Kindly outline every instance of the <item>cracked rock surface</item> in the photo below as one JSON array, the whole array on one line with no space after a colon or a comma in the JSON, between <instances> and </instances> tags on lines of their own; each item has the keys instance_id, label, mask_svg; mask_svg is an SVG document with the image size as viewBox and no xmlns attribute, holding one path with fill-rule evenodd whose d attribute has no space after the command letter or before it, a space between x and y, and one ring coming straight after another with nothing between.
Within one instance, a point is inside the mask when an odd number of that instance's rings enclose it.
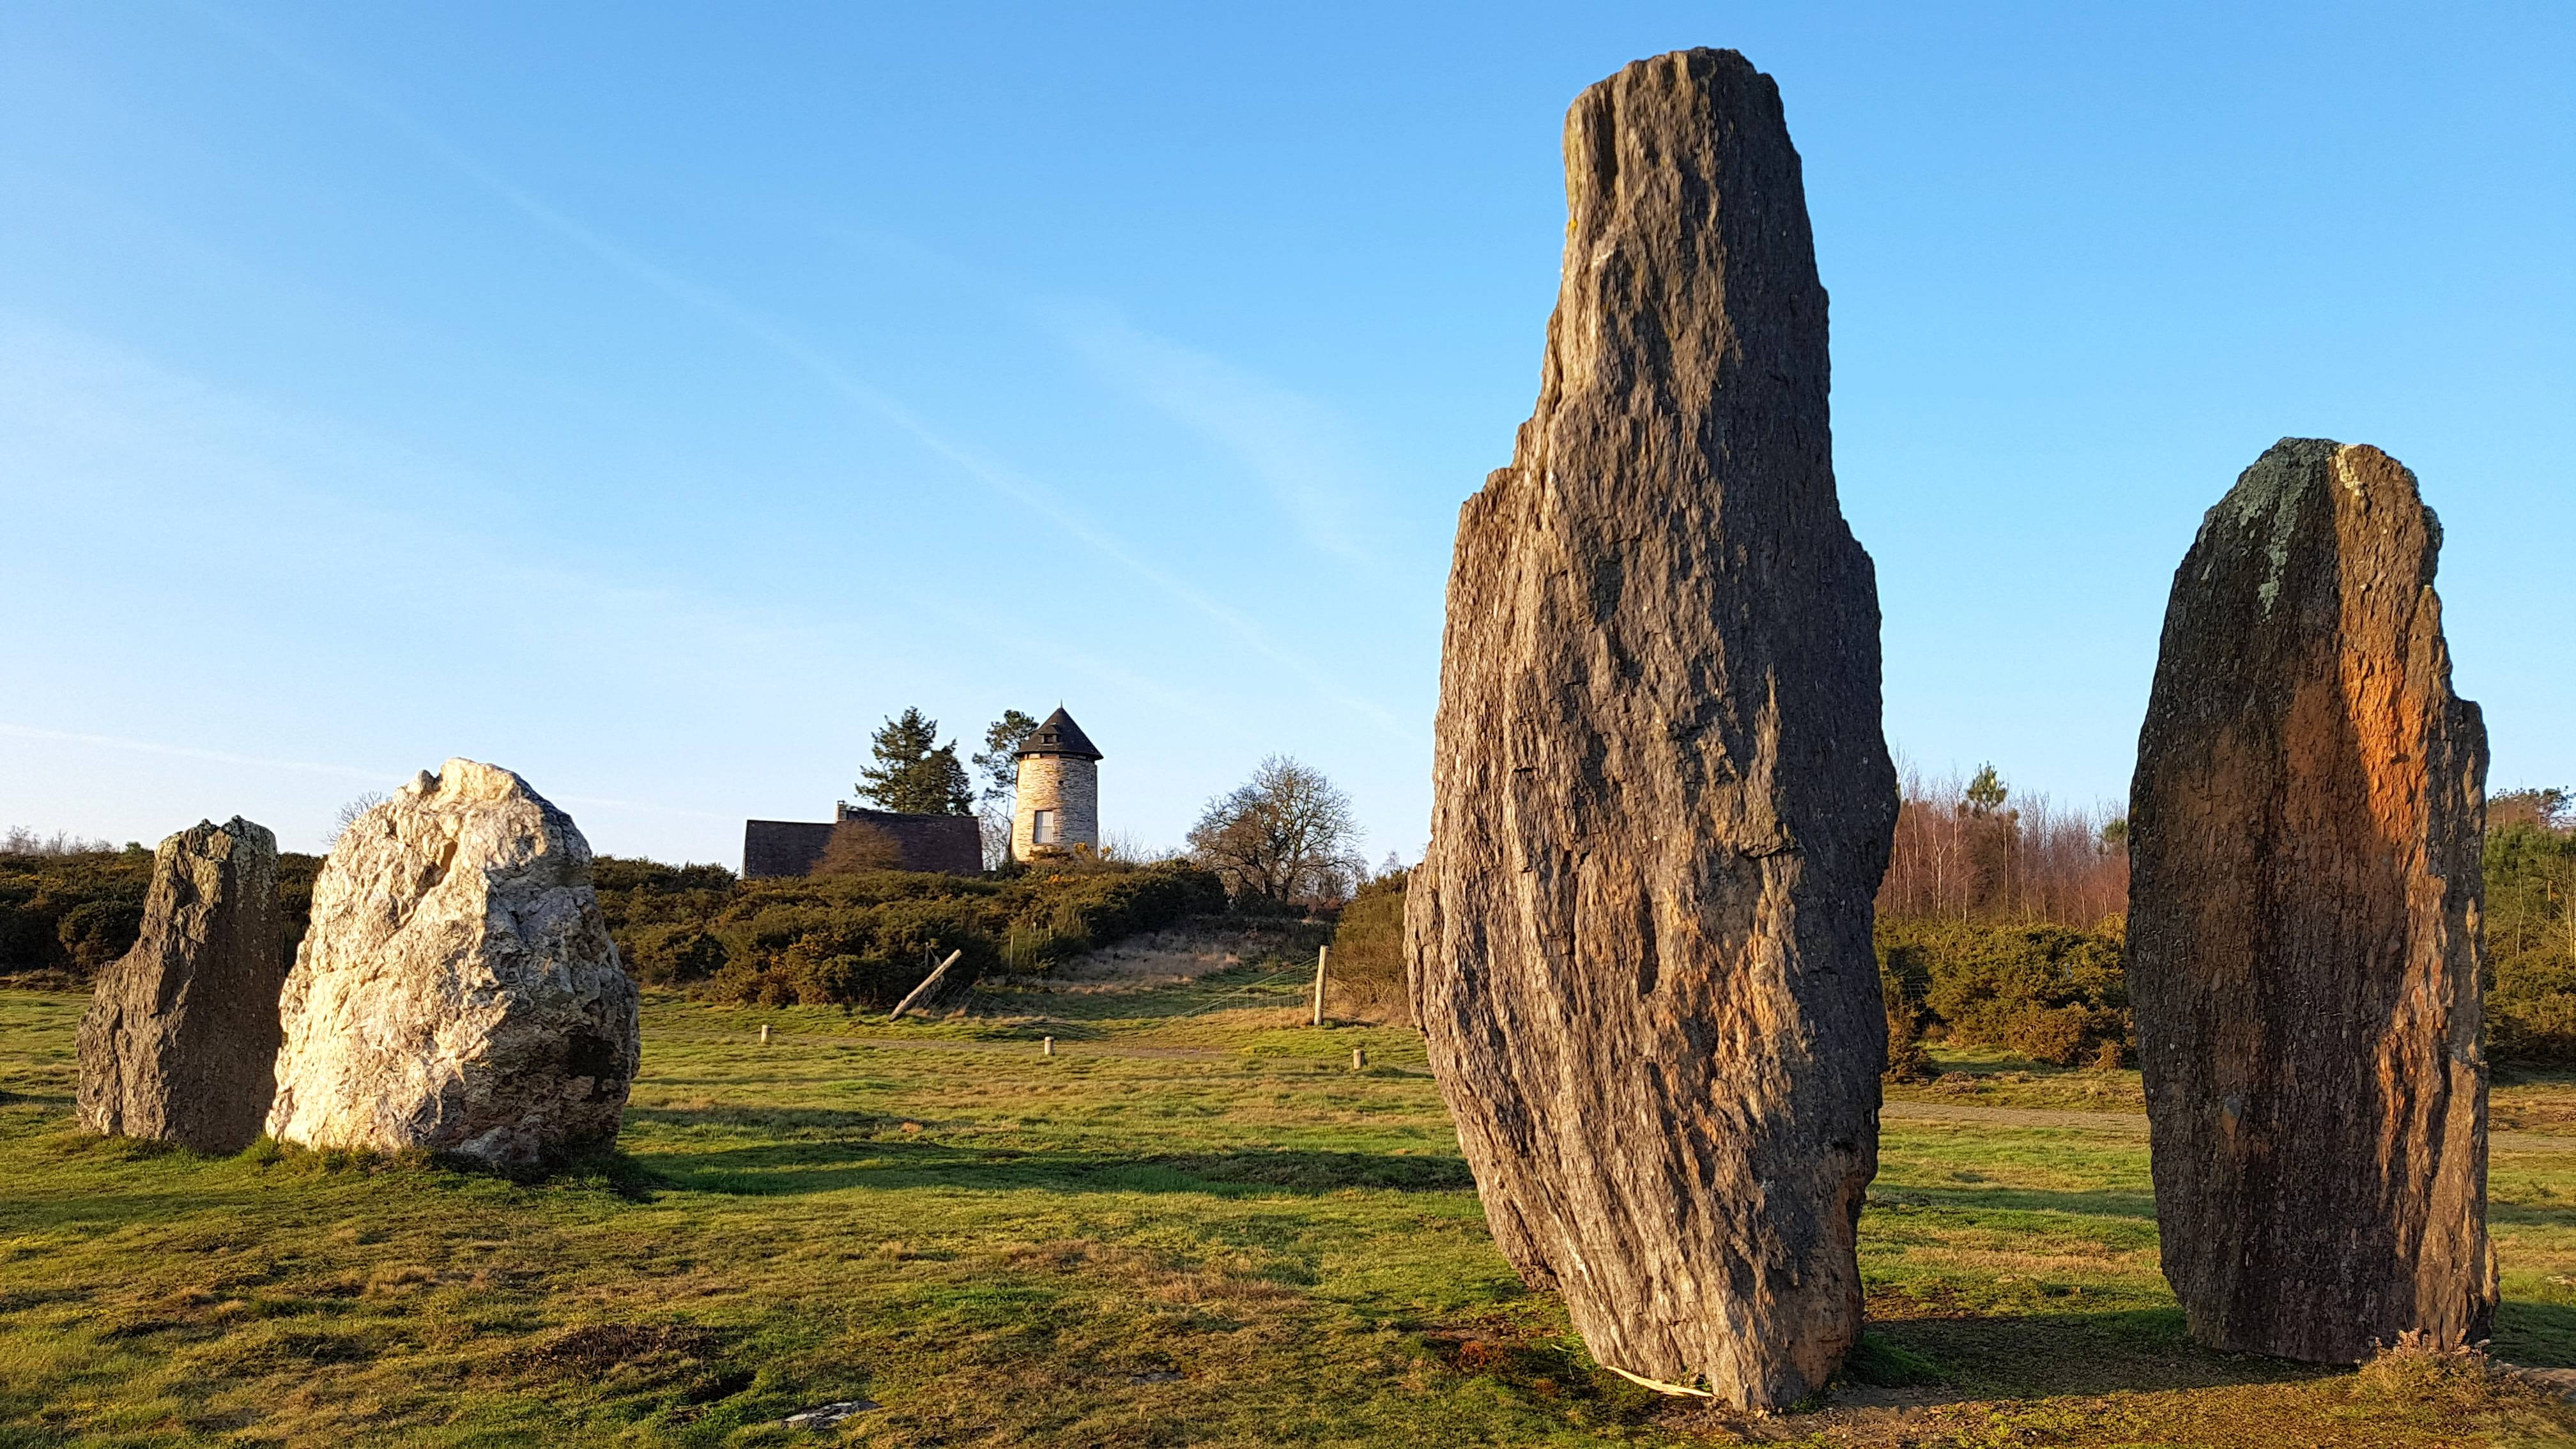
<instances>
[{"instance_id":1,"label":"cracked rock surface","mask_svg":"<svg viewBox=\"0 0 2576 1449\"><path fill-rule=\"evenodd\" d=\"M2477 706L2454 695L2434 578L2441 531L2409 471L2375 447L2286 438L2264 454L2206 516L2173 586L2131 796L2131 892L2126 965L2147 1098L2163 1266L2197 1340L2214 1347L2334 1364L2358 1361L2410 1330L2443 1347L2486 1338L2498 1287L2485 1227L2486 1091L2478 930L2487 742Z\"/></svg>"},{"instance_id":2,"label":"cracked rock surface","mask_svg":"<svg viewBox=\"0 0 2576 1449\"><path fill-rule=\"evenodd\" d=\"M1855 1225L1874 1168L1885 1030L1872 943L1873 896L1887 863L1897 791L1881 728L1879 625L1873 566L1838 510L1829 431L1826 295L1817 278L1800 171L1774 83L1733 51L1687 50L1632 64L1577 99L1565 127L1569 229L1537 405L1505 467L1462 507L1450 582L1435 756L1433 840L1407 899L1412 1002L1497 1242L1529 1283L1559 1290L1594 1356L1624 1373L1758 1407L1795 1403L1825 1381L1860 1331Z\"/></svg>"},{"instance_id":3,"label":"cracked rock surface","mask_svg":"<svg viewBox=\"0 0 2576 1449\"><path fill-rule=\"evenodd\" d=\"M268 1130L278 1138L318 1147L449 1150L507 1168L542 1164L614 1141L639 1057L638 992L623 971L592 887L592 851L570 818L505 769L455 758L434 775L425 772L344 832L315 884L311 923L282 996L284 1036Z\"/></svg>"}]
</instances>

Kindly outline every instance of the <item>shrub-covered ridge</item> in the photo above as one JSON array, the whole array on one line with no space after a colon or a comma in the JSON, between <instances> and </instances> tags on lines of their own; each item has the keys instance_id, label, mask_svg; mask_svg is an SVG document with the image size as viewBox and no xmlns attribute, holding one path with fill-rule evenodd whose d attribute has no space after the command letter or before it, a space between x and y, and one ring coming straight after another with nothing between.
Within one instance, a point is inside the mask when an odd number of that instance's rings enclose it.
<instances>
[{"instance_id":1,"label":"shrub-covered ridge","mask_svg":"<svg viewBox=\"0 0 2576 1449\"><path fill-rule=\"evenodd\" d=\"M962 953L958 969L972 978L1002 970L1036 970L1099 944L1226 908L1223 888L1211 873L1175 862L1133 868L1095 863L1001 880L891 871L786 879L738 880L722 868L603 857L595 875L603 907L630 972L646 984L679 987L705 999L772 1004L891 1006L951 950Z\"/></svg>"}]
</instances>

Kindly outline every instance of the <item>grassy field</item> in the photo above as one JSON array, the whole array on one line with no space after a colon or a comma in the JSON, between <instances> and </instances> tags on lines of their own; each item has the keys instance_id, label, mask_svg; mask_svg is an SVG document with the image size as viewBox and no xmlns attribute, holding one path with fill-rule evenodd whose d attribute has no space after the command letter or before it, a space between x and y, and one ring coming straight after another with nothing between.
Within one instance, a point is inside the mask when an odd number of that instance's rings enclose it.
<instances>
[{"instance_id":1,"label":"grassy field","mask_svg":"<svg viewBox=\"0 0 2576 1449\"><path fill-rule=\"evenodd\" d=\"M645 1065L619 1155L581 1175L529 1185L430 1165L261 1149L217 1160L72 1132L74 995L0 992L0 1444L355 1443L518 1444L1676 1444L1751 1440L1858 1445L2502 1445L2576 1442L2576 1419L2538 1392L2457 1361L2398 1360L2359 1374L2208 1354L2189 1347L2160 1276L2133 1073L2043 1073L1996 1057L1945 1059L1969 1078L1895 1093L1862 1236L1873 1326L1852 1378L1807 1412L1745 1419L1646 1394L1593 1367L1551 1299L1524 1291L1491 1246L1418 1042L1401 1029L1299 1027L1294 980L1247 967L1131 993L986 993L975 1017L897 1026L828 1009L716 1009L667 998L647 1004ZM2576 1151L2522 1131L2495 1154L2493 1214L2507 1295L2494 1352L2520 1365L2576 1365ZM2575 1121L2576 1085L2539 1081L2499 1094L2533 1132ZM829 1431L781 1428L790 1413L857 1398L872 1404Z\"/></svg>"}]
</instances>

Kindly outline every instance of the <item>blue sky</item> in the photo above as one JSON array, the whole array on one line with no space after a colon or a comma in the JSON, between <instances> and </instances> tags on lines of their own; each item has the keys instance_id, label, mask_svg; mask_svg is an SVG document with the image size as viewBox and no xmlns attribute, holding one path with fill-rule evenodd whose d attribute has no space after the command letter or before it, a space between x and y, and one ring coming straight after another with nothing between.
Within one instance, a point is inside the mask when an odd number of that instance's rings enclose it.
<instances>
[{"instance_id":1,"label":"blue sky","mask_svg":"<svg viewBox=\"0 0 2576 1449\"><path fill-rule=\"evenodd\" d=\"M0 314L0 823L134 840L241 812L310 849L340 802L460 753L513 766L572 811L601 850L735 863L744 817L826 818L882 716L917 703L965 738L1004 708L1069 707L1103 748L1103 823L1148 844L1176 844L1200 805L1275 751L1319 765L1358 800L1372 855L1422 846L1444 578L1456 505L1502 462L1532 401L1562 234L1560 120L1577 91L1633 58L1695 43L1739 48L1781 83L1833 304L1837 465L1847 514L1880 566L1890 739L1931 772L1994 759L2017 784L2078 803L2124 794L2170 575L2205 508L2280 435L2376 442L2415 469L2448 532L2441 581L2460 689L2486 706L2498 784L2576 782L2567 597L2576 304L2576 8L2530 5L626 6L5 3L0 10Z\"/></svg>"}]
</instances>

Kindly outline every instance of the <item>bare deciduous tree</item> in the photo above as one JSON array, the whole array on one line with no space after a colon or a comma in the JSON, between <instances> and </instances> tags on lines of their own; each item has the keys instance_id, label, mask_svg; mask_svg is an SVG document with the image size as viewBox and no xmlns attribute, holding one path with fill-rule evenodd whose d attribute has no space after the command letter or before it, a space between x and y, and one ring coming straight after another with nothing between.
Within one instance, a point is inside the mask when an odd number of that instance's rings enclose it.
<instances>
[{"instance_id":1,"label":"bare deciduous tree","mask_svg":"<svg viewBox=\"0 0 2576 1449\"><path fill-rule=\"evenodd\" d=\"M2126 826L2113 807L2065 809L2042 795L2025 795L2008 808L2012 793L1990 765L1964 784L1955 776L1928 782L1910 769L1905 772L1890 867L1878 895L1878 911L1891 919L1946 918L1959 921L2043 922L2089 930L2125 911L2127 884Z\"/></svg>"},{"instance_id":2,"label":"bare deciduous tree","mask_svg":"<svg viewBox=\"0 0 2576 1449\"><path fill-rule=\"evenodd\" d=\"M348 829L369 812L386 801L387 797L380 792L370 791L361 794L342 805L335 814L327 848L334 848Z\"/></svg>"},{"instance_id":3,"label":"bare deciduous tree","mask_svg":"<svg viewBox=\"0 0 2576 1449\"><path fill-rule=\"evenodd\" d=\"M0 855L39 856L52 857L114 851L114 845L106 840L91 840L60 831L47 838L27 828L14 826L0 833Z\"/></svg>"},{"instance_id":4,"label":"bare deciduous tree","mask_svg":"<svg viewBox=\"0 0 2576 1449\"><path fill-rule=\"evenodd\" d=\"M1009 862L1013 825L1012 808L1006 799L1001 801L985 801L977 811L978 825L983 867L988 871L997 870Z\"/></svg>"},{"instance_id":5,"label":"bare deciduous tree","mask_svg":"<svg viewBox=\"0 0 2576 1449\"><path fill-rule=\"evenodd\" d=\"M1367 867L1352 854L1358 831L1349 798L1318 771L1286 756L1265 758L1249 782L1211 801L1188 837L1192 856L1218 874L1235 897L1273 905L1333 904L1343 899Z\"/></svg>"}]
</instances>

